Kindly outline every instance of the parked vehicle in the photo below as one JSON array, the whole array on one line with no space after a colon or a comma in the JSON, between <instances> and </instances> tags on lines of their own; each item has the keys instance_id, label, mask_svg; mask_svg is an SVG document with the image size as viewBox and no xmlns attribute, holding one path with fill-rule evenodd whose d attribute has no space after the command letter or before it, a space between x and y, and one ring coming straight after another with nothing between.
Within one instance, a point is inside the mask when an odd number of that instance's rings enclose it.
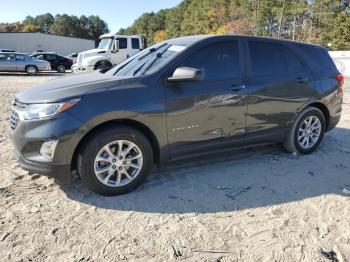
<instances>
[{"instance_id":1,"label":"parked vehicle","mask_svg":"<svg viewBox=\"0 0 350 262\"><path fill-rule=\"evenodd\" d=\"M118 64L142 50L146 47L146 41L143 35L139 35L129 36L109 34L105 34L100 37L100 41L99 46L95 49L86 51L78 54L77 62L72 66L72 71L77 73L80 72L90 72L94 70L101 69L109 69Z\"/></svg>"},{"instance_id":2,"label":"parked vehicle","mask_svg":"<svg viewBox=\"0 0 350 262\"><path fill-rule=\"evenodd\" d=\"M44 53L45 52L42 52L38 53L32 54L32 57L39 60L45 60L49 62L51 66L52 69L55 70L60 73L64 73L66 70L70 70L72 66L73 62L72 60L68 58L57 54L52 52L48 52Z\"/></svg>"},{"instance_id":3,"label":"parked vehicle","mask_svg":"<svg viewBox=\"0 0 350 262\"><path fill-rule=\"evenodd\" d=\"M91 190L104 195L114 195L127 193L143 183L153 164L162 165L170 161L220 152L226 152L234 147L242 147L273 143L282 143L287 151L310 154L318 148L325 133L335 127L341 115L344 79L335 66L326 49L318 46L289 41L247 36L195 36L169 40L148 48L105 73L97 72L53 80L17 94L13 104L9 132L15 146L17 159L24 170L68 180L72 170L77 170L82 179Z\"/></svg>"},{"instance_id":4,"label":"parked vehicle","mask_svg":"<svg viewBox=\"0 0 350 262\"><path fill-rule=\"evenodd\" d=\"M9 49L0 49L0 52L15 52L15 50Z\"/></svg>"},{"instance_id":5,"label":"parked vehicle","mask_svg":"<svg viewBox=\"0 0 350 262\"><path fill-rule=\"evenodd\" d=\"M0 52L0 72L25 72L29 75L33 75L37 74L38 71L44 71L51 70L50 64L46 61L34 60L29 56L27 54L10 52Z\"/></svg>"},{"instance_id":6,"label":"parked vehicle","mask_svg":"<svg viewBox=\"0 0 350 262\"><path fill-rule=\"evenodd\" d=\"M77 61L78 53L72 53L68 55L67 58L71 59L74 65Z\"/></svg>"}]
</instances>

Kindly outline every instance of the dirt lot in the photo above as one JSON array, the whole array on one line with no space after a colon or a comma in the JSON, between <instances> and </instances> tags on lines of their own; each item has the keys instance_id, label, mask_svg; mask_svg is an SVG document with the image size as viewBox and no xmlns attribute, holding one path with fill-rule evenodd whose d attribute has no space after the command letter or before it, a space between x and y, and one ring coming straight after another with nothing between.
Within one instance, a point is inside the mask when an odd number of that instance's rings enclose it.
<instances>
[{"instance_id":1,"label":"dirt lot","mask_svg":"<svg viewBox=\"0 0 350 262\"><path fill-rule=\"evenodd\" d=\"M179 163L155 171L146 184L134 192L120 197L105 198L89 192L79 182L69 185L56 185L53 180L37 175L29 175L18 166L11 152L12 148L6 133L9 104L17 91L58 76L54 74L34 77L0 74L0 256L2 261L169 261L177 260L196 261L350 261L350 204L346 189L350 190L350 84L346 88L343 117L337 128L326 135L323 145L315 154L307 156L295 156L285 153L277 146L237 152L231 155ZM335 251L338 260L328 260L323 252Z\"/></svg>"}]
</instances>

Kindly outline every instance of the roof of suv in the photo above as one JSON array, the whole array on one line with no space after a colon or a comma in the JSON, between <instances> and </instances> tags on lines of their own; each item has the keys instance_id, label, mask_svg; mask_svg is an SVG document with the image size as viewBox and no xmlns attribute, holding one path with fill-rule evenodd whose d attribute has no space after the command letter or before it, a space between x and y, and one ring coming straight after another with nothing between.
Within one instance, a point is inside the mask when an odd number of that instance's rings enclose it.
<instances>
[{"instance_id":1,"label":"roof of suv","mask_svg":"<svg viewBox=\"0 0 350 262\"><path fill-rule=\"evenodd\" d=\"M257 36L246 35L242 35L236 34L238 35L204 35L188 36L167 40L169 43L176 44L180 44L189 45L207 39L215 39L215 38L219 39L223 39L228 38L226 39L231 39L235 37L243 38L251 40L267 40L277 42L284 42L296 44L303 44L317 47L321 47L322 46L312 44L310 43L300 42L291 40L283 39L279 39L271 37Z\"/></svg>"},{"instance_id":2,"label":"roof of suv","mask_svg":"<svg viewBox=\"0 0 350 262\"><path fill-rule=\"evenodd\" d=\"M4 54L15 55L29 55L25 53L13 52L6 52L8 51L4 52L0 51L0 54Z\"/></svg>"}]
</instances>

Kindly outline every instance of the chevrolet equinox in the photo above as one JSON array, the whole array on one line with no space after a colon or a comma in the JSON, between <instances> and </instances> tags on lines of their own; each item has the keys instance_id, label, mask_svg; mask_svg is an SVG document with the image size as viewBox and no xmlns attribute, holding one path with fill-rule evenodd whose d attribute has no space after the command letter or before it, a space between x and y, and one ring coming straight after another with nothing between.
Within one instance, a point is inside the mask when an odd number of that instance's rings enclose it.
<instances>
[{"instance_id":1,"label":"chevrolet equinox","mask_svg":"<svg viewBox=\"0 0 350 262\"><path fill-rule=\"evenodd\" d=\"M310 154L318 148L326 132L334 128L340 119L343 96L342 87L344 80L325 48L309 44L268 38L245 36L192 36L164 41L140 52L110 70L104 70L52 80L25 90L17 94L11 108L9 133L15 148L16 157L22 168L30 172L52 176L58 179L69 180L74 170L91 190L103 195L117 195L129 192L141 184L150 172L152 166L193 156L200 156L239 147L275 143L281 143L287 151L302 154Z\"/></svg>"}]
</instances>

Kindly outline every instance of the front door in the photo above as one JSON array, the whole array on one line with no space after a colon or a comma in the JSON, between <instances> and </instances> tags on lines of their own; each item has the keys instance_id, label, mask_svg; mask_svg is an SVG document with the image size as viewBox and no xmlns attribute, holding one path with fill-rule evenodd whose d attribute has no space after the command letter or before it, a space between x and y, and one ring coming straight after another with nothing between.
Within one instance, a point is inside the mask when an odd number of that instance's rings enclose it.
<instances>
[{"instance_id":1,"label":"front door","mask_svg":"<svg viewBox=\"0 0 350 262\"><path fill-rule=\"evenodd\" d=\"M112 62L115 66L116 65L120 63L125 60L131 56L131 54L129 54L130 48L130 43L128 43L128 38L123 37L119 37L114 40L119 42L119 50L116 52L114 52L110 55L112 55Z\"/></svg>"},{"instance_id":2,"label":"front door","mask_svg":"<svg viewBox=\"0 0 350 262\"><path fill-rule=\"evenodd\" d=\"M199 49L183 61L179 63L176 67L189 67L200 69L203 74L203 79L194 82L166 83L167 132L169 144L170 158L175 159L184 157L188 155L200 154L210 150L220 149L226 146L243 143L245 130L246 96L247 92L242 77L243 68L242 63L241 48L238 40L228 41L213 43Z\"/></svg>"}]
</instances>

